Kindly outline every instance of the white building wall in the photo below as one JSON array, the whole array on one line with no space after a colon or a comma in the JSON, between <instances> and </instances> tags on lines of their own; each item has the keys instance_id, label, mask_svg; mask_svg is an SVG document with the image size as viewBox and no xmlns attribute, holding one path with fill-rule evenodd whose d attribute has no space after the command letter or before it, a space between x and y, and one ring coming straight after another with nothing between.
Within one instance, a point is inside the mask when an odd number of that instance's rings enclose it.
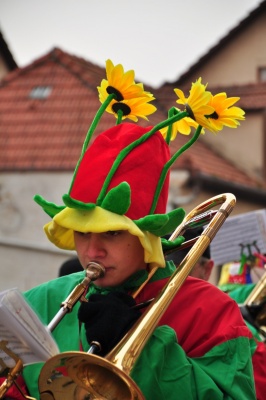
<instances>
[{"instance_id":1,"label":"white building wall","mask_svg":"<svg viewBox=\"0 0 266 400\"><path fill-rule=\"evenodd\" d=\"M75 252L69 252L58 249L49 241L43 231L43 226L51 220L33 200L34 194L40 194L49 201L62 204L61 196L68 191L72 174L62 173L19 173L15 174L7 173L2 173L0 177L0 280L0 291L12 287L17 287L22 290L27 290L43 282L57 277L58 270L63 261L73 256Z\"/></svg>"},{"instance_id":2,"label":"white building wall","mask_svg":"<svg viewBox=\"0 0 266 400\"><path fill-rule=\"evenodd\" d=\"M226 127L220 132L214 135L207 130L205 135L202 135L202 139L209 146L219 154L222 155L236 166L254 177L261 178L264 161L264 131L265 117L263 113L255 112L250 112L246 114L244 121L240 121L240 126L235 129Z\"/></svg>"},{"instance_id":3,"label":"white building wall","mask_svg":"<svg viewBox=\"0 0 266 400\"><path fill-rule=\"evenodd\" d=\"M266 66L266 48L265 44L266 30L266 13L263 13L260 17L255 20L252 24L238 35L235 36L231 42L229 42L205 64L192 74L187 81L188 84L201 77L204 84L208 83L209 87L236 85L248 84L258 82L258 68ZM185 79L182 84L186 83Z\"/></svg>"}]
</instances>

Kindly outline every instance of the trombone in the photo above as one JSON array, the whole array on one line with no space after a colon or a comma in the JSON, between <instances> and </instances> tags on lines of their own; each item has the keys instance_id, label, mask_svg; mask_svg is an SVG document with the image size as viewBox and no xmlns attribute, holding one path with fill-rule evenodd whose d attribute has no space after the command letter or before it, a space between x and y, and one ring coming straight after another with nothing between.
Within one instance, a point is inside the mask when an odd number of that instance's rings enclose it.
<instances>
[{"instance_id":1,"label":"trombone","mask_svg":"<svg viewBox=\"0 0 266 400\"><path fill-rule=\"evenodd\" d=\"M236 200L234 194L226 193L211 198L199 205L190 212L168 240L173 240L190 228L204 225L206 221L210 220L208 225L197 239L186 256L180 264L165 286L147 308L139 319L119 343L103 358L89 352L64 352L49 359L44 365L40 373L38 384L41 400L86 400L90 399L101 400L146 400L138 386L130 377L130 373L143 348L152 334L162 316L184 282L197 261L209 245L235 206ZM62 312L59 311L59 315L52 324L53 329L62 318ZM150 272L146 284L157 269L153 268ZM213 211L208 211L220 205L220 209ZM85 293L81 290L80 297ZM62 366L65 371L62 375ZM77 295L75 302L79 300ZM65 300L64 305L69 302ZM137 295L139 291L132 296Z\"/></svg>"}]
</instances>

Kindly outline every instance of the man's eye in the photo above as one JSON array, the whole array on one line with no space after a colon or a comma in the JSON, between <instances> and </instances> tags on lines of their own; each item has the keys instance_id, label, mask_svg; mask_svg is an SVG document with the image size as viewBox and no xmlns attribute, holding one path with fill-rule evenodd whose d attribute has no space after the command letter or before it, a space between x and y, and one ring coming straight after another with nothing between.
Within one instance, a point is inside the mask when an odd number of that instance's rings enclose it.
<instances>
[{"instance_id":1,"label":"man's eye","mask_svg":"<svg viewBox=\"0 0 266 400\"><path fill-rule=\"evenodd\" d=\"M107 234L107 235L111 236L115 236L119 235L121 231L110 231L106 232Z\"/></svg>"},{"instance_id":2,"label":"man's eye","mask_svg":"<svg viewBox=\"0 0 266 400\"><path fill-rule=\"evenodd\" d=\"M89 232L83 232L75 231L76 234L80 236L90 235L89 234Z\"/></svg>"}]
</instances>

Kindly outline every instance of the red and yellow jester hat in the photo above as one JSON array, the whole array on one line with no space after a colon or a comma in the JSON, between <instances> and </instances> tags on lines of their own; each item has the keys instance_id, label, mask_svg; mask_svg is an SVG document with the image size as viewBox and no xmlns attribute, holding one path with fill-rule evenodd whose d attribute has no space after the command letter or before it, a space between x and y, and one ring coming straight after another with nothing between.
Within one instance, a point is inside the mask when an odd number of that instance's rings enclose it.
<instances>
[{"instance_id":1,"label":"red and yellow jester hat","mask_svg":"<svg viewBox=\"0 0 266 400\"><path fill-rule=\"evenodd\" d=\"M160 243L160 235L173 230L173 225L178 225L185 215L181 208L172 213L171 223L169 227L169 216L165 214L168 195L169 178L167 173L157 194L159 181L165 165L170 159L169 147L160 132L156 131L151 135L151 128L144 128L132 123L121 123L100 134L86 151L79 165L68 194L63 196L63 200L66 206L60 212L52 205L35 195L35 199L54 219L44 227L46 233L50 241L60 248L74 250L73 231L90 232L101 232L111 230L127 230L132 234L138 236L144 250L146 263L164 266L164 259Z\"/></svg>"},{"instance_id":2,"label":"red and yellow jester hat","mask_svg":"<svg viewBox=\"0 0 266 400\"><path fill-rule=\"evenodd\" d=\"M144 258L147 265L164 267L165 263L162 248L161 237L171 233L184 217L184 210L179 208L166 214L166 209L170 168L180 154L193 144L200 135L202 126L213 131L221 129L222 123L219 119L218 108L213 107L222 100L224 105L233 104L236 99L225 102L225 95L212 101L212 95L199 80L193 84L188 100L180 90L175 90L180 99L176 101L185 105L185 110L181 111L174 107L169 110L168 118L154 127L144 128L132 123L122 122L127 118L136 122L138 117L145 118L157 109L150 103L155 98L148 92L144 91L143 85L134 83L134 70L125 72L121 64L115 66L109 59L106 64L107 79L103 79L98 89L101 105L90 127L85 139L80 157L76 166L68 194L63 195L64 206L55 205L36 195L35 200L53 220L43 227L49 240L62 249L75 250L73 231L98 233L113 230L126 230L138 237L144 249ZM117 119L116 125L99 135L89 147L91 138L104 111L114 114ZM192 127L197 129L194 135L183 147L170 157L169 146L170 140L175 138L177 131L184 134L189 134ZM230 108L231 127L236 127L238 119L244 119L242 110L235 107ZM170 247L182 242L184 238L180 237L173 243L162 242L164 247ZM214 114L215 120L211 126L209 122ZM228 109L223 109L225 117ZM225 121L228 125L228 116ZM211 100L214 105L210 105Z\"/></svg>"}]
</instances>

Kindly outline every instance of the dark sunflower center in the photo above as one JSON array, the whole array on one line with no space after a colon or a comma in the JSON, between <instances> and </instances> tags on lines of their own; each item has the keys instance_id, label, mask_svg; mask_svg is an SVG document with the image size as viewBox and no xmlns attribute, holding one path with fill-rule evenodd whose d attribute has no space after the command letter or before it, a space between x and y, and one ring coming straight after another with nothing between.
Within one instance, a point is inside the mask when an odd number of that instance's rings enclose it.
<instances>
[{"instance_id":1,"label":"dark sunflower center","mask_svg":"<svg viewBox=\"0 0 266 400\"><path fill-rule=\"evenodd\" d=\"M217 120L219 119L219 116L215 110L212 114L204 116L208 119L212 119Z\"/></svg>"},{"instance_id":2,"label":"dark sunflower center","mask_svg":"<svg viewBox=\"0 0 266 400\"><path fill-rule=\"evenodd\" d=\"M188 113L190 118L193 118L191 119L196 120L193 112L190 106L186 103L185 106L186 110Z\"/></svg>"},{"instance_id":3,"label":"dark sunflower center","mask_svg":"<svg viewBox=\"0 0 266 400\"><path fill-rule=\"evenodd\" d=\"M109 94L113 94L115 95L115 99L118 101L120 101L124 100L124 99L120 91L119 91L115 88L111 86L108 86L106 89L107 93Z\"/></svg>"},{"instance_id":4,"label":"dark sunflower center","mask_svg":"<svg viewBox=\"0 0 266 400\"><path fill-rule=\"evenodd\" d=\"M119 110L121 110L124 116L129 115L131 112L131 110L129 106L123 103L121 103L117 102L112 105L112 110L117 114Z\"/></svg>"}]
</instances>

